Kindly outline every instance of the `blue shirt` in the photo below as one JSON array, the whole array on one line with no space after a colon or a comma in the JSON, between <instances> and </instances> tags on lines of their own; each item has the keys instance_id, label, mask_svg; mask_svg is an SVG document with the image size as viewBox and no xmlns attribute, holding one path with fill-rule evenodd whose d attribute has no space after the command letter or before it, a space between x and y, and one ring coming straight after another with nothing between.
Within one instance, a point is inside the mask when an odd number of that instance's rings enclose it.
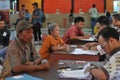
<instances>
[{"instance_id":1,"label":"blue shirt","mask_svg":"<svg viewBox=\"0 0 120 80\"><path fill-rule=\"evenodd\" d=\"M43 13L41 9L36 9L33 11L33 15L37 17L38 15L38 18L32 18L32 20L33 24L40 23L38 24L42 24L42 19Z\"/></svg>"}]
</instances>

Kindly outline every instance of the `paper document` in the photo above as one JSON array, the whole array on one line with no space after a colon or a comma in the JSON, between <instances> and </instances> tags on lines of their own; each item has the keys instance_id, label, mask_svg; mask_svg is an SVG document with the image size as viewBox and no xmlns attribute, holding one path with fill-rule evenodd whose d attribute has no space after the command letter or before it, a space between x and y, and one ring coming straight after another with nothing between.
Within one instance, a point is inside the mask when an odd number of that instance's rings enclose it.
<instances>
[{"instance_id":1,"label":"paper document","mask_svg":"<svg viewBox=\"0 0 120 80\"><path fill-rule=\"evenodd\" d=\"M81 39L79 40L86 41L95 41L95 38L90 37L89 39Z\"/></svg>"},{"instance_id":2,"label":"paper document","mask_svg":"<svg viewBox=\"0 0 120 80\"><path fill-rule=\"evenodd\" d=\"M87 72L85 73L86 68L91 65L89 64L87 64L84 68L84 69L79 70L65 71L61 72L59 75L60 78L69 78L80 79L91 80L91 76L89 72Z\"/></svg>"},{"instance_id":3,"label":"paper document","mask_svg":"<svg viewBox=\"0 0 120 80\"><path fill-rule=\"evenodd\" d=\"M84 50L80 48L76 48L73 52L70 53L74 54L78 55L76 54L80 54L93 55L97 55L98 53L98 51L88 50Z\"/></svg>"}]
</instances>

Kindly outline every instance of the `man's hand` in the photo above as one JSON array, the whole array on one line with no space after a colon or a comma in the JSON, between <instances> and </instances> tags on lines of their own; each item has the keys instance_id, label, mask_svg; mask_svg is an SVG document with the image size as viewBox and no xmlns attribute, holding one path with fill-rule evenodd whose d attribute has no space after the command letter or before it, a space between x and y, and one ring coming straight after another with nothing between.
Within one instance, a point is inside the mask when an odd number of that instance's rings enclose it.
<instances>
[{"instance_id":1,"label":"man's hand","mask_svg":"<svg viewBox=\"0 0 120 80\"><path fill-rule=\"evenodd\" d=\"M29 61L24 64L28 65L34 65L34 62L31 62Z\"/></svg>"}]
</instances>

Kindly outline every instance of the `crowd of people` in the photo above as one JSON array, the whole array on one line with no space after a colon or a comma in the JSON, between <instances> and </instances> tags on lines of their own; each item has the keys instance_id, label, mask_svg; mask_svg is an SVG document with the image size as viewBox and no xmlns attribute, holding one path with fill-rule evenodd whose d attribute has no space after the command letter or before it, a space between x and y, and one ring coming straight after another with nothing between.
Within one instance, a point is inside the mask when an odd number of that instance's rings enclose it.
<instances>
[{"instance_id":1,"label":"crowd of people","mask_svg":"<svg viewBox=\"0 0 120 80\"><path fill-rule=\"evenodd\" d=\"M25 9L25 5L22 5L18 15L19 15L19 20L18 18L15 24L15 29L14 33L10 34L9 30L6 30L4 21L0 21L0 57L4 58L3 64L2 67L3 67L2 72L0 77L6 77L10 75L13 75L25 72L29 72L39 70L46 70L50 69L50 55L52 52L59 51L65 51L67 52L69 47L68 45L73 43L74 41L75 40L88 39L92 36L86 35L82 30L85 21L84 17L79 16L75 17L73 25L70 25L63 37L60 37L60 29L58 24L56 23L52 23L48 24L48 34L45 38L40 49L39 48L39 52L36 51L34 45L32 44L33 34L34 36L34 41L40 41L41 39L41 34L42 18L43 14L42 10L38 8L38 3L35 2L31 5L33 5L34 10L32 14L32 18L30 21L30 15L28 14L28 10ZM97 18L98 14L96 7L95 9L95 4L93 4L93 8L90 9L89 12L91 14L91 18L92 34L94 34L94 31L93 26L95 26L95 37L97 41L98 42L88 43L85 44L83 49L88 50L98 50L100 55L99 60L99 61L107 59L106 63L101 67L92 66L88 67L86 71L88 71L92 74L94 78L102 80L117 80L120 75L120 71L119 65L120 65L119 61L120 55L120 14L114 14L110 17L108 12L107 15L109 16L104 15ZM102 53L100 49L100 47L102 49ZM107 54L110 57L106 57Z\"/></svg>"}]
</instances>

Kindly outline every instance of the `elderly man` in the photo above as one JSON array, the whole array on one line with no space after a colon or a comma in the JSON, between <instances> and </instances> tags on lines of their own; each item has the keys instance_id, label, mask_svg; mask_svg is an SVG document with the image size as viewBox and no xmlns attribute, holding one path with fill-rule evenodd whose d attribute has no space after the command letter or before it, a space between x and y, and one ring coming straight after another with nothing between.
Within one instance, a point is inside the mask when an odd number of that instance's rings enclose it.
<instances>
[{"instance_id":1,"label":"elderly man","mask_svg":"<svg viewBox=\"0 0 120 80\"><path fill-rule=\"evenodd\" d=\"M101 46L104 50L109 56L109 59L104 66L103 64L103 67L100 68L96 67L98 68L93 67L93 66L89 68L89 70L94 77L101 80L119 80L120 72L120 61L119 63L120 59L120 48L119 37L119 33L114 29L110 27L107 27L105 28L101 31L100 32L98 35L98 42L99 42Z\"/></svg>"},{"instance_id":2,"label":"elderly man","mask_svg":"<svg viewBox=\"0 0 120 80\"><path fill-rule=\"evenodd\" d=\"M33 31L32 27L33 25L28 22L24 20L21 20L16 27L17 37L8 47L7 52L3 66L3 76L7 76L7 75L19 73L24 72L29 72L38 70L42 70L49 69L49 62L48 64L47 60L44 59L44 60L41 59L39 54L38 54L33 46L31 40L32 42L33 35Z\"/></svg>"}]
</instances>

